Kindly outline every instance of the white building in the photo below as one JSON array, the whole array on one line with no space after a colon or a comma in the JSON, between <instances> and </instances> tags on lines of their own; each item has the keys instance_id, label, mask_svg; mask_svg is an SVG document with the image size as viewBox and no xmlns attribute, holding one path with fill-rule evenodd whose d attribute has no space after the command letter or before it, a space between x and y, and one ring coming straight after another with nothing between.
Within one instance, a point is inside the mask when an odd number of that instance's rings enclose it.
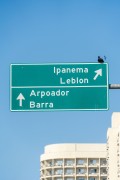
<instances>
[{"instance_id":1,"label":"white building","mask_svg":"<svg viewBox=\"0 0 120 180\"><path fill-rule=\"evenodd\" d=\"M42 154L40 159L41 163L41 170L40 168L41 174L41 180L120 180L120 113L113 113L112 118L112 127L108 129L107 134L107 145L105 144L55 144L46 146L45 149L44 154Z\"/></svg>"},{"instance_id":2,"label":"white building","mask_svg":"<svg viewBox=\"0 0 120 180\"><path fill-rule=\"evenodd\" d=\"M57 144L55 145L49 145L45 147L45 151L43 155L41 155L41 180L105 180L107 179L106 162L106 144Z\"/></svg>"},{"instance_id":3,"label":"white building","mask_svg":"<svg viewBox=\"0 0 120 180\"><path fill-rule=\"evenodd\" d=\"M111 180L115 179L116 180L120 180L120 113L113 113L112 118L112 127L108 129L107 134L107 159L108 169L107 167L108 171L108 179Z\"/></svg>"}]
</instances>

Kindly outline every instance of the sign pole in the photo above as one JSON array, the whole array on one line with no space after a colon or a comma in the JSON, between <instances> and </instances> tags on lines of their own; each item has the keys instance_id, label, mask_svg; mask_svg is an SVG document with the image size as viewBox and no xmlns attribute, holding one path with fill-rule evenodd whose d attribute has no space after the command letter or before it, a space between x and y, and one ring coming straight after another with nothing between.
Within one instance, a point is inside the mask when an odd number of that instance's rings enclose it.
<instances>
[{"instance_id":1,"label":"sign pole","mask_svg":"<svg viewBox=\"0 0 120 180\"><path fill-rule=\"evenodd\" d=\"M109 84L109 89L120 89L120 84Z\"/></svg>"}]
</instances>

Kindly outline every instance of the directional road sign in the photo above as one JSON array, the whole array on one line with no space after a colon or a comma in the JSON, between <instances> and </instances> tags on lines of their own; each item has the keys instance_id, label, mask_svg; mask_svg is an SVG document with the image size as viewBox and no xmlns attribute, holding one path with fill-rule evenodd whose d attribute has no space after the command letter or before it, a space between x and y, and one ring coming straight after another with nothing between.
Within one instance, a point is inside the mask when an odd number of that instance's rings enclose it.
<instances>
[{"instance_id":1,"label":"directional road sign","mask_svg":"<svg viewBox=\"0 0 120 180\"><path fill-rule=\"evenodd\" d=\"M108 110L108 91L109 87L108 80L108 64L106 63L101 64L99 63L52 63L50 64L11 64L10 69L10 107L11 111L37 111L68 110Z\"/></svg>"}]
</instances>

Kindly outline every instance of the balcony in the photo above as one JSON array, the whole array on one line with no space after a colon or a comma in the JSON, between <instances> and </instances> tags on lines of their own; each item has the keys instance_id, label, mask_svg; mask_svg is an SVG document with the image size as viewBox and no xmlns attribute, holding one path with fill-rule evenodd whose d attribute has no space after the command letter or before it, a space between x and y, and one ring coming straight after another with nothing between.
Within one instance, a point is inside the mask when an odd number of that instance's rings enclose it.
<instances>
[{"instance_id":1,"label":"balcony","mask_svg":"<svg viewBox=\"0 0 120 180\"><path fill-rule=\"evenodd\" d=\"M63 160L59 159L60 160L55 160L54 162L54 166L60 167L58 166L63 166Z\"/></svg>"},{"instance_id":2,"label":"balcony","mask_svg":"<svg viewBox=\"0 0 120 180\"><path fill-rule=\"evenodd\" d=\"M63 174L63 169L56 169L54 172L54 176L62 176Z\"/></svg>"},{"instance_id":3,"label":"balcony","mask_svg":"<svg viewBox=\"0 0 120 180\"><path fill-rule=\"evenodd\" d=\"M65 170L65 176L73 176L75 173L73 169L69 169Z\"/></svg>"},{"instance_id":4,"label":"balcony","mask_svg":"<svg viewBox=\"0 0 120 180\"><path fill-rule=\"evenodd\" d=\"M77 167L81 166L82 167L87 165L87 159L77 159L76 165Z\"/></svg>"},{"instance_id":5,"label":"balcony","mask_svg":"<svg viewBox=\"0 0 120 180\"><path fill-rule=\"evenodd\" d=\"M73 177L65 177L65 180L75 180L75 178Z\"/></svg>"},{"instance_id":6,"label":"balcony","mask_svg":"<svg viewBox=\"0 0 120 180\"><path fill-rule=\"evenodd\" d=\"M85 175L87 173L87 169L85 168L77 168L76 175Z\"/></svg>"},{"instance_id":7,"label":"balcony","mask_svg":"<svg viewBox=\"0 0 120 180\"><path fill-rule=\"evenodd\" d=\"M99 166L99 162L98 159L90 159L88 163L88 165L92 167L95 166Z\"/></svg>"},{"instance_id":8,"label":"balcony","mask_svg":"<svg viewBox=\"0 0 120 180\"><path fill-rule=\"evenodd\" d=\"M77 180L87 180L87 178L85 177L78 177Z\"/></svg>"},{"instance_id":9,"label":"balcony","mask_svg":"<svg viewBox=\"0 0 120 180\"><path fill-rule=\"evenodd\" d=\"M65 166L69 166L67 167L71 166L75 166L75 164L74 160L65 160Z\"/></svg>"},{"instance_id":10,"label":"balcony","mask_svg":"<svg viewBox=\"0 0 120 180\"><path fill-rule=\"evenodd\" d=\"M89 176L94 176L92 175L97 176L99 175L99 169L97 168L98 169L94 168L91 168L91 170L90 168L88 172Z\"/></svg>"},{"instance_id":11,"label":"balcony","mask_svg":"<svg viewBox=\"0 0 120 180\"><path fill-rule=\"evenodd\" d=\"M107 172L105 173L101 173L100 176L107 176Z\"/></svg>"},{"instance_id":12,"label":"balcony","mask_svg":"<svg viewBox=\"0 0 120 180\"><path fill-rule=\"evenodd\" d=\"M101 177L100 180L107 180L107 177Z\"/></svg>"},{"instance_id":13,"label":"balcony","mask_svg":"<svg viewBox=\"0 0 120 180\"><path fill-rule=\"evenodd\" d=\"M100 166L102 167L106 167L107 166L107 162L106 159L102 159L101 161L100 159Z\"/></svg>"},{"instance_id":14,"label":"balcony","mask_svg":"<svg viewBox=\"0 0 120 180\"><path fill-rule=\"evenodd\" d=\"M99 178L95 177L89 177L88 180L99 180Z\"/></svg>"}]
</instances>

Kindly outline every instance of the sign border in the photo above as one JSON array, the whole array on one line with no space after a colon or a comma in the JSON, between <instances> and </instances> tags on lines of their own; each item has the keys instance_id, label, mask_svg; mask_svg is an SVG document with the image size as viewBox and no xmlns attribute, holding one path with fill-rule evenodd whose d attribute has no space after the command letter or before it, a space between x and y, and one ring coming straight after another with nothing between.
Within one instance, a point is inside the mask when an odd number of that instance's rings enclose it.
<instances>
[{"instance_id":1,"label":"sign border","mask_svg":"<svg viewBox=\"0 0 120 180\"><path fill-rule=\"evenodd\" d=\"M97 64L97 65L100 63L89 62L84 63L80 62L82 63L74 62L76 63L38 63L34 64L36 63L33 64L29 63L31 64L27 63L18 63L20 64L16 63L18 64L14 63L10 64L10 111L13 112L47 112L62 111L103 111L107 110L105 111L109 110L108 103L109 105L109 99L108 97L109 93L108 72L108 63L104 63L102 64L106 64L107 80L107 85L105 86L107 89L107 107L102 109L98 108L100 109L43 109L27 110L29 109L25 110L26 109L22 110L18 110L20 109L14 110L12 108L12 88L15 88L13 87L12 86L12 66L29 65L27 66L45 65L43 66L48 65L77 65L82 64L80 65L88 64L86 65L93 64ZM27 87L23 86L25 87L17 87L20 88L30 88L26 86ZM81 88L84 86L80 87L82 86L77 86L78 88L81 87ZM70 86L65 87L64 85L64 88L66 88ZM100 86L96 86L94 87L98 87ZM46 85L44 88L47 87ZM40 87L41 88L44 86ZM88 87L90 86L85 86ZM53 85L52 87L54 87ZM72 87L71 85L70 87ZM74 87L76 87L75 85Z\"/></svg>"}]
</instances>

